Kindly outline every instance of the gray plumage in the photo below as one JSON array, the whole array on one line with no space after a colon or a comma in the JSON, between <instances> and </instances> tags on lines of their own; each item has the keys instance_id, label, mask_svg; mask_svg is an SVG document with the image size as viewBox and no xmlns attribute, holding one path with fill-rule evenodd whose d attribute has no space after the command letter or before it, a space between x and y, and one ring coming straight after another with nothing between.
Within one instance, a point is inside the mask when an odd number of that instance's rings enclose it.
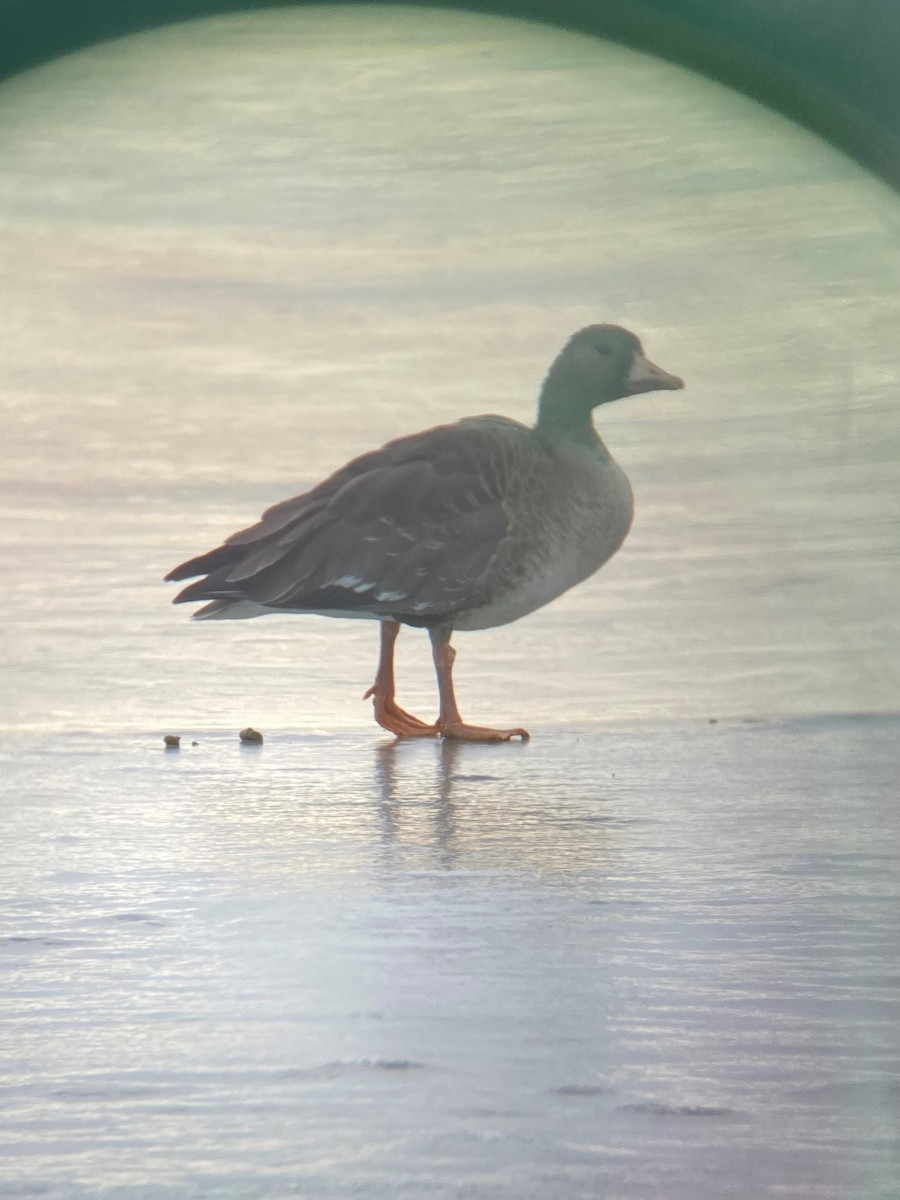
<instances>
[{"instance_id":1,"label":"gray plumage","mask_svg":"<svg viewBox=\"0 0 900 1200\"><path fill-rule=\"evenodd\" d=\"M475 605L491 590L492 570L513 524L508 505L510 481L530 448L527 428L513 421L489 417L468 420L402 438L352 461L309 492L269 508L259 523L230 537L221 547L177 567L167 578L179 581L201 573L206 577L186 587L174 601L211 600L213 604L195 616L222 616L235 601L250 601L271 611L332 612L353 616L388 617L419 626L438 624Z\"/></svg>"}]
</instances>

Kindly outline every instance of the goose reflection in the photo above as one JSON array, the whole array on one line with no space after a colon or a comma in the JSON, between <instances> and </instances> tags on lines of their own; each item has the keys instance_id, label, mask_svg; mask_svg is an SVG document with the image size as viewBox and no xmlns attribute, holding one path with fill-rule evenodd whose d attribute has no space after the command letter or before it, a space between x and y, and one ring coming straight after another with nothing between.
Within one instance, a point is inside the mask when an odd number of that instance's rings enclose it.
<instances>
[{"instance_id":1,"label":"goose reflection","mask_svg":"<svg viewBox=\"0 0 900 1200\"><path fill-rule=\"evenodd\" d=\"M529 749L523 746L501 762L481 749L450 740L422 745L394 740L377 745L373 767L382 870L413 872L471 872L529 877L593 873L609 864L612 842L610 827L620 818L608 795L590 779L580 781L529 767Z\"/></svg>"},{"instance_id":2,"label":"goose reflection","mask_svg":"<svg viewBox=\"0 0 900 1200\"><path fill-rule=\"evenodd\" d=\"M634 819L629 799L602 765L603 747L595 741L588 753L576 751L575 744L553 753L514 743L500 759L489 747L451 741L393 741L366 748L348 739L280 741L269 739L265 754L241 754L218 770L186 758L176 770L168 770L161 802L170 805L181 835L166 851L187 869L207 869L240 877L251 871L284 878L292 885L369 886L379 878L428 873L447 877L477 874L505 882L551 881L614 872L626 830Z\"/></svg>"},{"instance_id":3,"label":"goose reflection","mask_svg":"<svg viewBox=\"0 0 900 1200\"><path fill-rule=\"evenodd\" d=\"M424 771L416 771L416 783L421 790L412 803L404 802L406 781L403 776L399 759L402 742L395 740L378 744L376 749L374 770L378 802L377 808L382 834L382 845L390 850L408 843L412 835L419 845L430 843L435 867L448 872L456 865L457 814L453 800L454 785L463 744L443 738L438 745L433 780L422 788Z\"/></svg>"}]
</instances>

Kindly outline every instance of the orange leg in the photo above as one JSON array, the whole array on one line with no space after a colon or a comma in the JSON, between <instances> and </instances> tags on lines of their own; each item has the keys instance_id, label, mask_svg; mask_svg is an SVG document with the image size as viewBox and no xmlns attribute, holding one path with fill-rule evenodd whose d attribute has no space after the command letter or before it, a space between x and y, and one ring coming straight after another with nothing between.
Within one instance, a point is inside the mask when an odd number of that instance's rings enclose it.
<instances>
[{"instance_id":1,"label":"orange leg","mask_svg":"<svg viewBox=\"0 0 900 1200\"><path fill-rule=\"evenodd\" d=\"M394 645L400 630L399 623L392 621L381 621L380 655L374 683L365 694L364 699L373 697L374 716L378 724L399 737L424 737L435 736L438 732L438 725L428 725L404 710L395 702L394 655Z\"/></svg>"},{"instance_id":2,"label":"orange leg","mask_svg":"<svg viewBox=\"0 0 900 1200\"><path fill-rule=\"evenodd\" d=\"M453 686L452 671L456 653L449 642L449 630L431 630L434 666L436 671L440 700L440 713L436 727L442 738L465 741L496 743L507 741L517 737L524 741L530 740L530 736L526 730L520 727L504 730L468 725L462 719L456 700Z\"/></svg>"}]
</instances>

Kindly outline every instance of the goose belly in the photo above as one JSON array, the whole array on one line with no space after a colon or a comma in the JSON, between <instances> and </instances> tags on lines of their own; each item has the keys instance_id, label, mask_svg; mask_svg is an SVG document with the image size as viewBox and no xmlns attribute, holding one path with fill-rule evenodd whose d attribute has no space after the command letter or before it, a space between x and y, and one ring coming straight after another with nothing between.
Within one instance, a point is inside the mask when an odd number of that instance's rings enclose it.
<instances>
[{"instance_id":1,"label":"goose belly","mask_svg":"<svg viewBox=\"0 0 900 1200\"><path fill-rule=\"evenodd\" d=\"M523 557L528 563L525 571L518 570L508 586L498 588L494 597L477 608L462 614L453 622L459 631L485 629L509 623L533 612L592 575L616 553L627 535L633 519L633 497L626 475L610 460L599 494L589 495L591 501L576 505L566 515L565 524L550 523L541 530L537 546L533 542Z\"/></svg>"}]
</instances>

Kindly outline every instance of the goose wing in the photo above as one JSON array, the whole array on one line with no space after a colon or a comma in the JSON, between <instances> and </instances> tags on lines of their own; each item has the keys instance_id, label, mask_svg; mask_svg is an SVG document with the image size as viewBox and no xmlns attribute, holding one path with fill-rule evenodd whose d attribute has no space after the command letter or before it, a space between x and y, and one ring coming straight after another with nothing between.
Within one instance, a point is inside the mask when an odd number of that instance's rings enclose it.
<instances>
[{"instance_id":1,"label":"goose wing","mask_svg":"<svg viewBox=\"0 0 900 1200\"><path fill-rule=\"evenodd\" d=\"M511 471L529 431L517 422L494 417L471 419L402 438L349 463L311 491L271 507L256 525L232 535L223 545L174 569L167 578L176 580L205 575L179 593L174 603L196 600L251 601L271 609L390 617L434 624L477 602L494 556L511 531L506 504Z\"/></svg>"}]
</instances>

